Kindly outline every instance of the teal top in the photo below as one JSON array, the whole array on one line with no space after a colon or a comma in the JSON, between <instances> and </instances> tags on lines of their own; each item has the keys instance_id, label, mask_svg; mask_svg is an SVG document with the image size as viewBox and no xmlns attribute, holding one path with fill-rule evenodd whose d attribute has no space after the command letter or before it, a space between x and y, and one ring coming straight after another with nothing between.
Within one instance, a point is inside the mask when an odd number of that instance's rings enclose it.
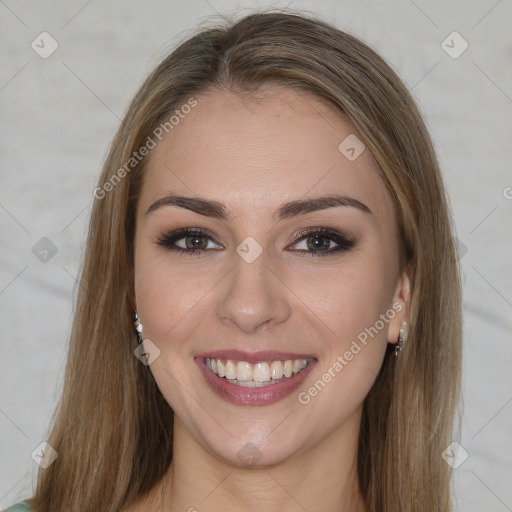
<instances>
[{"instance_id":1,"label":"teal top","mask_svg":"<svg viewBox=\"0 0 512 512\"><path fill-rule=\"evenodd\" d=\"M4 511L5 512L30 512L33 510L29 507L28 500L16 504L9 508Z\"/></svg>"}]
</instances>

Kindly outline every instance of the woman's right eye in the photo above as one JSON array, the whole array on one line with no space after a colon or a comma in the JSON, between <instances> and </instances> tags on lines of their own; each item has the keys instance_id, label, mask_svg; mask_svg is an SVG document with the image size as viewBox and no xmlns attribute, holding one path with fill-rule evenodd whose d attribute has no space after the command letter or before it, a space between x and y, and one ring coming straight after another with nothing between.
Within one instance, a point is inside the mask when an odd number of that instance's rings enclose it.
<instances>
[{"instance_id":1,"label":"woman's right eye","mask_svg":"<svg viewBox=\"0 0 512 512\"><path fill-rule=\"evenodd\" d=\"M223 249L220 245L215 243L209 233L201 230L185 228L161 236L158 240L157 244L167 249L177 251L183 253L192 253L196 255L213 249L214 250ZM209 242L216 247L209 246Z\"/></svg>"}]
</instances>

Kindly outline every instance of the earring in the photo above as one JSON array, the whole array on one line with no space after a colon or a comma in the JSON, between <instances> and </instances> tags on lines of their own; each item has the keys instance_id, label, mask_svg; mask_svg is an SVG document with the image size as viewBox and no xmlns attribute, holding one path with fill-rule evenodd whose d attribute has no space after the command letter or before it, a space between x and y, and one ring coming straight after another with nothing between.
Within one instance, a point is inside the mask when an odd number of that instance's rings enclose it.
<instances>
[{"instance_id":1,"label":"earring","mask_svg":"<svg viewBox=\"0 0 512 512\"><path fill-rule=\"evenodd\" d=\"M408 331L407 322L403 321L401 325L399 333L399 337L397 345L395 348L395 356L398 357L400 352L403 350L403 346L404 344L407 340L408 335Z\"/></svg>"},{"instance_id":2,"label":"earring","mask_svg":"<svg viewBox=\"0 0 512 512\"><path fill-rule=\"evenodd\" d=\"M135 311L134 317L135 319L134 323L136 331L136 335L139 343L142 342L141 335L143 327L143 326L137 312Z\"/></svg>"}]
</instances>

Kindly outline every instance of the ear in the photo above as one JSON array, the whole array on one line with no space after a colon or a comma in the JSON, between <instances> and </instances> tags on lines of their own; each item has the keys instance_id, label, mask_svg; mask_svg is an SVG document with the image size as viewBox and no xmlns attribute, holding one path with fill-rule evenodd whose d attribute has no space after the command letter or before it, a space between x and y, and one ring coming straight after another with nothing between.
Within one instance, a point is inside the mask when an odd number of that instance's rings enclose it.
<instances>
[{"instance_id":1,"label":"ear","mask_svg":"<svg viewBox=\"0 0 512 512\"><path fill-rule=\"evenodd\" d=\"M397 312L394 317L390 320L387 338L389 343L397 344L400 332L400 324L405 321L408 321L410 308L411 296L411 289L412 271L411 267L406 267L402 272L397 280L392 302L392 309Z\"/></svg>"}]
</instances>

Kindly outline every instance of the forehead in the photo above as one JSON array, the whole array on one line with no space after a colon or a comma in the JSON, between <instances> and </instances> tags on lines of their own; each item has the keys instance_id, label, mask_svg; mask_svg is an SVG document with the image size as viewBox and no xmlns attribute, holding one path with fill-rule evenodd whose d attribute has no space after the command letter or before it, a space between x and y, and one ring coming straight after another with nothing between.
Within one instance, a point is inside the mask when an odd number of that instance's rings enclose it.
<instances>
[{"instance_id":1,"label":"forehead","mask_svg":"<svg viewBox=\"0 0 512 512\"><path fill-rule=\"evenodd\" d=\"M393 219L393 206L389 195L377 172L377 165L367 149L357 156L362 147L351 126L332 105L310 93L274 85L260 89L256 96L245 96L241 93L218 91L196 96L197 105L179 120L150 153L145 172L141 203L157 199L169 192L197 195L224 202L234 216L256 209L271 209L288 200L338 193L353 197L363 202L381 219Z\"/></svg>"}]
</instances>

